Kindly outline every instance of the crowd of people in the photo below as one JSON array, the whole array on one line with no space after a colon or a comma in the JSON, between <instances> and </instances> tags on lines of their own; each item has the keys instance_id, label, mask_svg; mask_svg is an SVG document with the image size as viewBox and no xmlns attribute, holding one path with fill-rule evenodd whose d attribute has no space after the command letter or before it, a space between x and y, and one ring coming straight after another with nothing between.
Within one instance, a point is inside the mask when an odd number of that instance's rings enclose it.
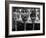
<instances>
[{"instance_id":1,"label":"crowd of people","mask_svg":"<svg viewBox=\"0 0 46 38\"><path fill-rule=\"evenodd\" d=\"M13 12L12 17L13 23L12 23L14 27L15 25L15 27L12 28L17 28L20 30L23 30L28 28L28 31L30 29L30 31L33 27L33 25L31 23L35 24L33 23L40 23L40 11L39 10L41 9L34 9L36 8L28 9L22 8L24 9L20 8L22 9L14 9ZM27 27L28 25L29 25L30 28ZM29 24L25 24L28 23L29 23ZM39 25L41 24L37 24ZM18 26L16 26L16 25L17 25ZM16 30L17 30L18 29L16 29ZM27 26L26 26L26 25L27 25Z\"/></svg>"}]
</instances>

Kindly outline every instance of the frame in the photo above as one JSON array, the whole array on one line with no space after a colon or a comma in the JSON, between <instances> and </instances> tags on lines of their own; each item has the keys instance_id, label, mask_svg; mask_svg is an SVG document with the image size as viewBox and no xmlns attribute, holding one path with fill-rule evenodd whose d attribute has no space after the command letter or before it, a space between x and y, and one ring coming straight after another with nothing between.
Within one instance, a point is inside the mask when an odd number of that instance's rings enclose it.
<instances>
[{"instance_id":1,"label":"frame","mask_svg":"<svg viewBox=\"0 0 46 38\"><path fill-rule=\"evenodd\" d=\"M45 35L45 3L41 3L41 2L25 2L24 1L23 2L22 1L20 2L20 1L6 1L5 4L6 7L5 7L5 35L7 37L37 36L37 35ZM24 22L24 24L26 24L27 23L28 25L25 25L25 27L24 30L22 29L20 30L21 27L19 27L17 25L18 29L16 28L16 26L13 26L13 17L16 16L14 15L16 13L18 16L19 14L22 16L22 19L24 16L27 15L27 18L29 13L27 13L27 10L29 12L30 9L32 13L32 15L30 16L32 20L32 22L28 22L28 23L27 22L23 21ZM36 14L35 16L37 16L37 14L39 14L40 21L38 20L35 22L33 20L35 20L37 17L35 17L33 16L34 13L32 12L33 9L35 13L37 10L40 10L38 11L39 13ZM18 11L18 9L23 11L23 13L21 12L21 15L20 12ZM38 26L38 29L34 26L33 25L37 25ZM31 24L32 26L28 26L29 25L28 23L33 23ZM33 30L32 30L32 27L35 27L35 28L33 28ZM25 14L25 10L26 10L26 14ZM38 24L35 24L35 23L38 23ZM23 19L25 20L26 18ZM28 27L30 27L29 29ZM17 8L17 11L16 11ZM32 18L35 18L35 19ZM11 17L11 16L13 16ZM37 21L39 21L37 22ZM39 25L41 25L39 26ZM14 13L15 12L15 13ZM17 12L17 13L16 12ZM19 12L19 13L18 13ZM25 15L24 14L25 14ZM11 18L12 18L12 19ZM12 21L11 20L12 20ZM18 21L18 20L17 20ZM11 21L11 22L10 21ZM18 23L18 22L17 22ZM15 23L16 24L16 23ZM19 24L20 24L20 23ZM33 24L33 25L32 24ZM12 26L11 25L12 25ZM23 27L22 27L23 28ZM14 29L15 28L15 29ZM28 28L28 29L27 29ZM36 29L35 28L36 28ZM19 29L19 30L18 30ZM25 30L26 29L26 30ZM24 30L25 30L25 31Z\"/></svg>"}]
</instances>

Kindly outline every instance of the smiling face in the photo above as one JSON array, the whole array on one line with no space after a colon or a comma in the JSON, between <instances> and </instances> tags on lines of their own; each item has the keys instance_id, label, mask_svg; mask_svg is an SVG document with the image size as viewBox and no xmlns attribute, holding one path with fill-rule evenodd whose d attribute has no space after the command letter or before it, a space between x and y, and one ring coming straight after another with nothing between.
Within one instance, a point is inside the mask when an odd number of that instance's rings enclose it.
<instances>
[{"instance_id":1,"label":"smiling face","mask_svg":"<svg viewBox=\"0 0 46 38\"><path fill-rule=\"evenodd\" d=\"M22 14L21 17L23 21L27 21L28 17L28 15L26 14Z\"/></svg>"},{"instance_id":2,"label":"smiling face","mask_svg":"<svg viewBox=\"0 0 46 38\"><path fill-rule=\"evenodd\" d=\"M30 15L32 22L34 22L36 18L36 13L35 9L33 10L32 10Z\"/></svg>"}]
</instances>

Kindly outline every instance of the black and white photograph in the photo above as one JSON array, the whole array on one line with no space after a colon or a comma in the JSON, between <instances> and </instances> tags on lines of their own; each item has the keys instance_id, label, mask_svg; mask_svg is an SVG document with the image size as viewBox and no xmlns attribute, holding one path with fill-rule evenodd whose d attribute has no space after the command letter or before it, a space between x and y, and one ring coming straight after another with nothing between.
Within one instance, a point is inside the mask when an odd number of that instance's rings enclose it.
<instances>
[{"instance_id":1,"label":"black and white photograph","mask_svg":"<svg viewBox=\"0 0 46 38\"><path fill-rule=\"evenodd\" d=\"M22 31L35 30L40 30L40 8L35 8L23 7L12 7L12 31Z\"/></svg>"},{"instance_id":2,"label":"black and white photograph","mask_svg":"<svg viewBox=\"0 0 46 38\"><path fill-rule=\"evenodd\" d=\"M7 29L5 30L8 30L7 34L8 32L8 36L26 36L30 35L28 36L40 35L44 35L44 22L45 24L44 19L44 12L45 14L44 9L45 11L44 7L44 3L31 2L13 2L15 3L11 2L12 3L8 3L8 9L7 7L8 11L7 9L8 13L7 11L8 17L8 21L7 19L8 28L6 25Z\"/></svg>"}]
</instances>

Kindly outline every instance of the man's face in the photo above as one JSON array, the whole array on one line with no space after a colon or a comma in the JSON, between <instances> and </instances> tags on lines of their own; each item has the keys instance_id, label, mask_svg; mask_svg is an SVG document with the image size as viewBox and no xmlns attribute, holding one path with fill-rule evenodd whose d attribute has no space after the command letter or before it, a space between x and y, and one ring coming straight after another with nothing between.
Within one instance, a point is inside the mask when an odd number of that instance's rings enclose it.
<instances>
[{"instance_id":1,"label":"man's face","mask_svg":"<svg viewBox=\"0 0 46 38\"><path fill-rule=\"evenodd\" d=\"M22 14L21 16L23 21L27 21L28 17L28 15L26 14Z\"/></svg>"},{"instance_id":2,"label":"man's face","mask_svg":"<svg viewBox=\"0 0 46 38\"><path fill-rule=\"evenodd\" d=\"M33 9L30 15L32 21L34 22L36 18L36 11L34 10Z\"/></svg>"}]
</instances>

